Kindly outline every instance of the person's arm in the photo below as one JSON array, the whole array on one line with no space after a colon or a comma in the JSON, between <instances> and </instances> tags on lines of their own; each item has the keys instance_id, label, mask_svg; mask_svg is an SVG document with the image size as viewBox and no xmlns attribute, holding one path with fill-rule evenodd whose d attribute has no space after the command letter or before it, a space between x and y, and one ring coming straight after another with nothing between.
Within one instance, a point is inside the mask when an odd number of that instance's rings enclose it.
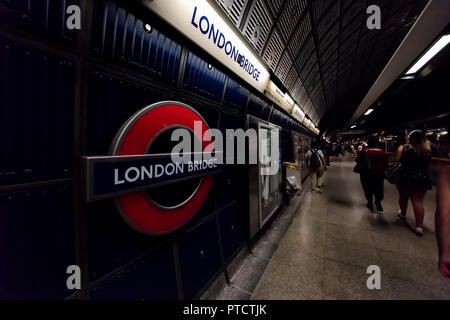
<instances>
[{"instance_id":1,"label":"person's arm","mask_svg":"<svg viewBox=\"0 0 450 320\"><path fill-rule=\"evenodd\" d=\"M310 168L309 167L310 165L309 161L309 157L310 159L311 153L309 149L308 151L305 155L306 167Z\"/></svg>"},{"instance_id":2,"label":"person's arm","mask_svg":"<svg viewBox=\"0 0 450 320\"><path fill-rule=\"evenodd\" d=\"M435 226L439 255L439 269L441 274L445 277L450 278L450 168L449 166L441 168L438 179L436 198L436 205Z\"/></svg>"},{"instance_id":3,"label":"person's arm","mask_svg":"<svg viewBox=\"0 0 450 320\"><path fill-rule=\"evenodd\" d=\"M327 162L325 157L323 151L320 151L320 155L322 163L324 170L327 170Z\"/></svg>"},{"instance_id":4,"label":"person's arm","mask_svg":"<svg viewBox=\"0 0 450 320\"><path fill-rule=\"evenodd\" d=\"M397 149L395 153L395 162L400 162L401 157L403 150L403 145L400 145Z\"/></svg>"}]
</instances>

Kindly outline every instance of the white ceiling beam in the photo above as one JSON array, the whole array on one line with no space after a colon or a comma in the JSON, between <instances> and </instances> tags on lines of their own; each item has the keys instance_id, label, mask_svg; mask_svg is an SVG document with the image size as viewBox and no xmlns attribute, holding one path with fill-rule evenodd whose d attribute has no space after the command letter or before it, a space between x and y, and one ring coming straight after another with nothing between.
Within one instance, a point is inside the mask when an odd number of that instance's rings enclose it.
<instances>
[{"instance_id":1,"label":"white ceiling beam","mask_svg":"<svg viewBox=\"0 0 450 320\"><path fill-rule=\"evenodd\" d=\"M450 0L430 0L406 36L379 76L356 110L347 125L347 127L353 125L368 109L372 107L379 97L388 89L390 85L400 77L406 70L424 51L436 38L450 22Z\"/></svg>"}]
</instances>

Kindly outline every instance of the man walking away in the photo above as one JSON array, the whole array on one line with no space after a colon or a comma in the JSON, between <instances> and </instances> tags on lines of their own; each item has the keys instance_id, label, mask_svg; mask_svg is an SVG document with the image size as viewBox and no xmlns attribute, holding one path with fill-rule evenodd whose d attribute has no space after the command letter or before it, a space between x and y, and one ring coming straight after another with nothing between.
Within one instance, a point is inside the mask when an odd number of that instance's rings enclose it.
<instances>
[{"instance_id":1,"label":"man walking away","mask_svg":"<svg viewBox=\"0 0 450 320\"><path fill-rule=\"evenodd\" d=\"M356 160L357 163L361 165L360 177L361 183L367 202L367 207L370 211L374 212L374 205L373 201L375 197L375 200L376 209L380 214L383 210L381 203L384 197L384 181L385 171L388 166L387 154L381 149L379 147L379 137L371 136L368 142L368 149L360 151Z\"/></svg>"}]
</instances>

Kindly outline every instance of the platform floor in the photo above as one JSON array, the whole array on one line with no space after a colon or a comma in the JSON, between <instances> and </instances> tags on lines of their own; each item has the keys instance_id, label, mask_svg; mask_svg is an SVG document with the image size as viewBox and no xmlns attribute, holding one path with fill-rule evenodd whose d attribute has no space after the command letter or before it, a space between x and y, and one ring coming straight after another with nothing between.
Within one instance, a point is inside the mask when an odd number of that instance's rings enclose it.
<instances>
[{"instance_id":1,"label":"platform floor","mask_svg":"<svg viewBox=\"0 0 450 320\"><path fill-rule=\"evenodd\" d=\"M417 237L408 226L397 218L398 198L396 187L385 181L384 214L371 214L365 206L365 201L359 180L359 176L352 171L354 164L351 158L338 158L324 175L325 191L321 194L306 194L292 222L267 266L250 299L450 299L450 281L439 274L437 267L437 248L434 231L435 191L428 192L425 201L426 212L423 238ZM381 270L381 290L368 290L366 283L368 276L366 268L371 265L378 265ZM415 225L411 205L407 214L409 226Z\"/></svg>"}]
</instances>

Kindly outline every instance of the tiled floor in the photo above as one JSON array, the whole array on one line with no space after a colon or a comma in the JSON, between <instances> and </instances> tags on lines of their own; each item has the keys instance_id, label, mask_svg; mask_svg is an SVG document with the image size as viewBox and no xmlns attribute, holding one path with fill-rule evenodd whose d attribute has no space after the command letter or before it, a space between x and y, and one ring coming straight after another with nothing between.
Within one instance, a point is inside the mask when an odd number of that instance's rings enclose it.
<instances>
[{"instance_id":1,"label":"tiled floor","mask_svg":"<svg viewBox=\"0 0 450 320\"><path fill-rule=\"evenodd\" d=\"M365 201L359 180L359 176L352 171L354 164L351 159L340 159L334 162L327 172L324 181L326 188L323 194L306 194L298 211L265 270L255 290L249 290L252 299L450 299L450 281L442 277L437 270L437 249L434 230L435 191L428 192L425 201L426 214L425 219L424 237L419 238L403 223L396 217L398 208L396 187L385 181L384 213L380 215L370 213L365 206ZM381 270L381 290L368 290L366 283L368 276L366 268L371 265L378 265ZM408 207L408 224L413 225L414 221L412 208Z\"/></svg>"}]
</instances>

